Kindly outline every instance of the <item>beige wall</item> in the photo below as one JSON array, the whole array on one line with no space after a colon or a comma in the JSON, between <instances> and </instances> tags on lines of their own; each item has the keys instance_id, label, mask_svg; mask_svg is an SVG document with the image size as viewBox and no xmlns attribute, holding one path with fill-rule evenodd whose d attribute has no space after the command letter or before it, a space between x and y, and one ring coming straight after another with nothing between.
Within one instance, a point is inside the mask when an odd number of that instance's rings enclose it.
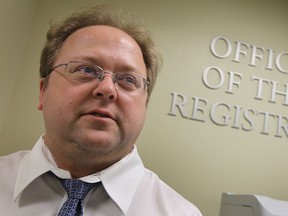
<instances>
[{"instance_id":1,"label":"beige wall","mask_svg":"<svg viewBox=\"0 0 288 216\"><path fill-rule=\"evenodd\" d=\"M0 37L0 57L1 61L0 84L0 96L1 100L0 113L0 133L5 126L6 116L8 121L9 105L12 99L13 91L14 91L16 78L18 73L21 73L21 67L23 55L26 51L27 47L26 44L28 37L29 32L31 28L32 17L34 12L34 1L30 0L25 1L15 0L1 0L0 3L1 4L0 11L1 16L0 23L1 32ZM1 141L1 145L5 148L2 142Z\"/></svg>"},{"instance_id":2,"label":"beige wall","mask_svg":"<svg viewBox=\"0 0 288 216\"><path fill-rule=\"evenodd\" d=\"M288 200L288 193L285 189L288 181L287 135L282 127L279 133L282 137L276 137L279 115L287 116L287 105L283 105L285 97L278 94L274 103L270 102L272 81L278 82L277 91L284 91L288 75L276 68L275 61L280 52L288 52L287 1L262 1L258 0L250 1L198 1L194 0L180 1L141 1L121 0L116 2L126 10L132 12L144 18L163 54L164 65L155 90L151 100L145 128L138 142L139 149L146 166L157 172L162 179L199 207L205 216L214 216L219 214L221 192L253 193L265 195L275 198ZM44 132L41 113L37 111L39 57L49 20L69 14L74 9L108 1L49 1L9 0L1 2L1 18L0 51L2 67L0 74L1 101L0 112L0 131L1 155L22 149L30 149L40 134ZM210 66L219 67L223 72L223 86L218 89L207 88L202 81L203 72ZM214 56L210 50L210 42L219 35L228 39L231 44L231 55L221 59ZM242 75L239 87L232 85L233 93L227 93L229 71ZM250 66L252 45L263 48L263 58L256 60L255 66ZM172 112L171 107L173 99L172 93L182 95L188 99L185 105L181 102L181 98L177 96L177 104L182 105L183 117L177 107ZM264 82L261 96L262 100L257 99L257 82L250 79L255 76L269 80L269 85ZM241 55L238 62L234 61L237 42L242 44L242 51L247 43L247 56ZM225 55L227 48L223 40L217 42L216 50L219 55ZM219 82L217 74L210 71L208 78L210 85L215 87ZM268 50L274 50L273 63L270 70L265 69L269 61ZM283 55L279 64L288 71L288 56ZM224 119L220 116L230 114L230 119L226 126L220 126ZM195 104L195 98L201 98L198 107ZM265 122L264 114L260 112L270 113ZM219 101L226 105L215 107ZM288 123L284 118L282 122L284 126ZM257 55L262 52L257 48ZM245 109L248 114L244 117ZM226 109L230 105L230 112Z\"/></svg>"}]
</instances>

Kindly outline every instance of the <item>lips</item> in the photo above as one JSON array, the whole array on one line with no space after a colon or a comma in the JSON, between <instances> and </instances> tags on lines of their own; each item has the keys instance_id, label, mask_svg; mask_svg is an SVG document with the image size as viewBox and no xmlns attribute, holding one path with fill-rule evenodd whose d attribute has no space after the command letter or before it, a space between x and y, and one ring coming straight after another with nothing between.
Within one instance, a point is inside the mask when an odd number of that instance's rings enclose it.
<instances>
[{"instance_id":1,"label":"lips","mask_svg":"<svg viewBox=\"0 0 288 216\"><path fill-rule=\"evenodd\" d=\"M108 116L108 115L96 112L93 112L89 114L95 116L96 116L104 118L110 118L110 116Z\"/></svg>"},{"instance_id":2,"label":"lips","mask_svg":"<svg viewBox=\"0 0 288 216\"><path fill-rule=\"evenodd\" d=\"M106 118L109 119L107 118L114 120L115 122L115 119L111 113L107 111L93 110L94 111L89 111L84 114L85 115L90 115L102 118Z\"/></svg>"}]
</instances>

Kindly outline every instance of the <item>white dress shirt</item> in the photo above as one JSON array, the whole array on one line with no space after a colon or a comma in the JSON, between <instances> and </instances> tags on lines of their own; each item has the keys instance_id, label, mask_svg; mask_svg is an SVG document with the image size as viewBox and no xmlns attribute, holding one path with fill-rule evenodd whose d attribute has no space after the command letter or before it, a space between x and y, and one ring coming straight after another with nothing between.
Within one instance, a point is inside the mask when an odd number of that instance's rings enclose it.
<instances>
[{"instance_id":1,"label":"white dress shirt","mask_svg":"<svg viewBox=\"0 0 288 216\"><path fill-rule=\"evenodd\" d=\"M100 182L88 194L84 200L84 216L91 216L161 216L202 216L199 210L193 205L159 179L157 175L144 167L135 147L132 152L121 160L101 172L81 178L81 180L88 182ZM67 198L67 194L57 178L47 172L51 171L56 175L62 178L70 178L71 176L69 172L58 168L49 150L45 145L42 136L37 142L31 151L20 151L0 158L0 215L11 216L55 216Z\"/></svg>"}]
</instances>

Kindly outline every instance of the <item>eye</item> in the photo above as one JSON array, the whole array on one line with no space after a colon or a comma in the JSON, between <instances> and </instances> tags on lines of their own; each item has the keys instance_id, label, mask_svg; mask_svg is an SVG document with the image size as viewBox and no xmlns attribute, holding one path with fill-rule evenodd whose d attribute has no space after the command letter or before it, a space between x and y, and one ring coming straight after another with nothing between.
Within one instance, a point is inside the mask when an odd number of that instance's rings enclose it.
<instances>
[{"instance_id":1,"label":"eye","mask_svg":"<svg viewBox=\"0 0 288 216\"><path fill-rule=\"evenodd\" d=\"M74 73L77 72L77 73L79 72L85 74L96 76L99 75L99 70L96 69L92 66L82 65L78 67Z\"/></svg>"},{"instance_id":2,"label":"eye","mask_svg":"<svg viewBox=\"0 0 288 216\"><path fill-rule=\"evenodd\" d=\"M128 85L136 85L137 81L136 77L132 75L128 74L122 74L116 79L119 79L117 80L127 84Z\"/></svg>"},{"instance_id":3,"label":"eye","mask_svg":"<svg viewBox=\"0 0 288 216\"><path fill-rule=\"evenodd\" d=\"M67 69L69 78L75 81L83 83L85 82L89 82L95 79L97 79L101 80L102 76L103 76L102 72L102 68L96 65L91 64L83 62L75 62L72 61L67 65Z\"/></svg>"},{"instance_id":4,"label":"eye","mask_svg":"<svg viewBox=\"0 0 288 216\"><path fill-rule=\"evenodd\" d=\"M119 87L128 91L135 91L137 89L141 88L141 78L138 77L131 73L118 73L120 72L116 73L116 81Z\"/></svg>"}]
</instances>

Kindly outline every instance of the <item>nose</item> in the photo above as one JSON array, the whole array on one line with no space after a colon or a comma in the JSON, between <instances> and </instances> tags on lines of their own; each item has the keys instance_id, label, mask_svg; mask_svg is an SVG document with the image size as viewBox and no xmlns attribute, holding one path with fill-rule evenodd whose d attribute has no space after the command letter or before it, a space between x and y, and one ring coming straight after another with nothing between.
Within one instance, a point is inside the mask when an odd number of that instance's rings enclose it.
<instances>
[{"instance_id":1,"label":"nose","mask_svg":"<svg viewBox=\"0 0 288 216\"><path fill-rule=\"evenodd\" d=\"M105 75L102 80L99 80L99 82L97 86L93 92L94 97L98 98L102 98L106 100L113 101L114 101L117 99L117 95L116 88L115 84L113 80L113 76L109 76L107 73L106 77Z\"/></svg>"}]
</instances>

